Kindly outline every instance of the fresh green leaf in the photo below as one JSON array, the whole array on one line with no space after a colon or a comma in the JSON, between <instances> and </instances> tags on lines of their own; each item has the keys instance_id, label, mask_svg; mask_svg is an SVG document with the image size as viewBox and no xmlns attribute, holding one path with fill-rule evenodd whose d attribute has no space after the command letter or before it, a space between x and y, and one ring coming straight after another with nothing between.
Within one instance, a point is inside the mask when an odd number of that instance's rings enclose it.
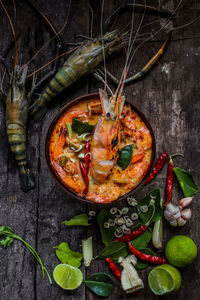
<instances>
[{"instance_id":1,"label":"fresh green leaf","mask_svg":"<svg viewBox=\"0 0 200 300\"><path fill-rule=\"evenodd\" d=\"M85 122L83 122L77 119L73 119L72 122L72 127L73 131L79 134L80 136L80 134L89 132L89 133L93 131L95 127L94 125L89 124Z\"/></svg>"},{"instance_id":2,"label":"fresh green leaf","mask_svg":"<svg viewBox=\"0 0 200 300\"><path fill-rule=\"evenodd\" d=\"M102 239L103 244L104 244L108 245L111 240L112 242L116 229L116 227L114 226L110 226L109 228L105 228L104 225L105 222L108 222L109 219L114 219L113 215L108 212L107 210L103 209L102 209L97 216L97 221L99 225L101 233Z\"/></svg>"},{"instance_id":3,"label":"fresh green leaf","mask_svg":"<svg viewBox=\"0 0 200 300\"><path fill-rule=\"evenodd\" d=\"M133 144L129 144L131 145L126 146L120 150L119 155L119 159L118 157L117 163L123 170L127 168L131 161L133 152Z\"/></svg>"},{"instance_id":4,"label":"fresh green leaf","mask_svg":"<svg viewBox=\"0 0 200 300\"><path fill-rule=\"evenodd\" d=\"M6 232L4 231L11 233L13 233L13 229L12 231L11 227L7 226L0 226L0 234L4 234Z\"/></svg>"},{"instance_id":5,"label":"fresh green leaf","mask_svg":"<svg viewBox=\"0 0 200 300\"><path fill-rule=\"evenodd\" d=\"M139 216L143 223L149 225L149 224L158 220L162 217L162 200L160 196L160 190L158 189L154 189L156 190L151 191L144 199L140 200L137 207ZM146 212L142 212L141 209L142 206L146 206L148 207L148 211ZM149 202L154 201L154 205L149 204L151 203Z\"/></svg>"},{"instance_id":6,"label":"fresh green leaf","mask_svg":"<svg viewBox=\"0 0 200 300\"><path fill-rule=\"evenodd\" d=\"M177 178L181 188L185 197L190 197L194 195L198 192L198 189L193 178L192 174L185 170L181 168L177 167L176 166L173 170Z\"/></svg>"},{"instance_id":7,"label":"fresh green leaf","mask_svg":"<svg viewBox=\"0 0 200 300\"><path fill-rule=\"evenodd\" d=\"M111 276L103 272L98 272L100 273L96 273L87 278L85 281L86 286L93 292L99 296L103 297L107 297L111 295L113 288L113 282Z\"/></svg>"},{"instance_id":8,"label":"fresh green leaf","mask_svg":"<svg viewBox=\"0 0 200 300\"><path fill-rule=\"evenodd\" d=\"M81 253L73 251L69 248L68 243L64 242L58 246L54 247L57 256L60 261L64 264L68 264L72 266L77 268L81 265L82 255Z\"/></svg>"},{"instance_id":9,"label":"fresh green leaf","mask_svg":"<svg viewBox=\"0 0 200 300\"><path fill-rule=\"evenodd\" d=\"M141 260L139 259L137 259L137 263L135 267L135 268L139 270L146 269L149 265L149 263ZM157 255L152 249L148 248L142 248L138 249L138 250L143 253L152 255L157 256Z\"/></svg>"},{"instance_id":10,"label":"fresh green leaf","mask_svg":"<svg viewBox=\"0 0 200 300\"><path fill-rule=\"evenodd\" d=\"M151 240L152 236L152 232L151 232L148 230L147 229L144 233L133 240L132 239L131 243L134 247L135 248L138 250L142 248L145 248Z\"/></svg>"},{"instance_id":11,"label":"fresh green leaf","mask_svg":"<svg viewBox=\"0 0 200 300\"><path fill-rule=\"evenodd\" d=\"M74 217L68 221L63 221L62 224L65 224L67 226L73 226L75 225L86 226L90 225L88 223L88 216L85 214L81 214L79 215L78 215Z\"/></svg>"},{"instance_id":12,"label":"fresh green leaf","mask_svg":"<svg viewBox=\"0 0 200 300\"><path fill-rule=\"evenodd\" d=\"M117 242L112 242L107 246L106 246L100 254L100 258L104 258L105 259L109 257L114 260L118 260L119 257L123 257L125 258L128 254L127 247L125 243Z\"/></svg>"},{"instance_id":13,"label":"fresh green leaf","mask_svg":"<svg viewBox=\"0 0 200 300\"><path fill-rule=\"evenodd\" d=\"M7 236L6 238L1 240L0 243L4 248L5 248L11 245L13 241L13 239Z\"/></svg>"}]
</instances>

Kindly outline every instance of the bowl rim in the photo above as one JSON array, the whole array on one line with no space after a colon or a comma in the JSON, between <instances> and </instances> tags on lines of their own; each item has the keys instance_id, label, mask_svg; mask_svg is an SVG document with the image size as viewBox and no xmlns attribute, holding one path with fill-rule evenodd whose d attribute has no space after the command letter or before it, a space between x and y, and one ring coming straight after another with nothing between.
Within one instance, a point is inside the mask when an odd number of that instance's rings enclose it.
<instances>
[{"instance_id":1,"label":"bowl rim","mask_svg":"<svg viewBox=\"0 0 200 300\"><path fill-rule=\"evenodd\" d=\"M139 184L132 190L116 199L116 200L106 203L96 202L79 196L74 193L67 188L59 179L51 166L49 151L50 141L52 132L56 124L63 114L64 113L75 105L79 103L93 98L98 98L99 100L99 94L97 93L92 93L90 94L86 94L78 97L70 101L61 108L52 121L48 129L45 142L45 156L48 168L52 177L57 184L63 190L70 196L78 200L92 204L104 205L109 204L123 200L130 196L137 190L143 186L144 186L144 182L145 180L149 175L153 166L154 160L155 159L156 147L155 138L152 127L150 123L146 117L143 112L140 111L137 107L130 103L126 100L126 104L127 102L131 107L142 119L149 130L152 138L152 154L150 164L148 169L145 175Z\"/></svg>"}]
</instances>

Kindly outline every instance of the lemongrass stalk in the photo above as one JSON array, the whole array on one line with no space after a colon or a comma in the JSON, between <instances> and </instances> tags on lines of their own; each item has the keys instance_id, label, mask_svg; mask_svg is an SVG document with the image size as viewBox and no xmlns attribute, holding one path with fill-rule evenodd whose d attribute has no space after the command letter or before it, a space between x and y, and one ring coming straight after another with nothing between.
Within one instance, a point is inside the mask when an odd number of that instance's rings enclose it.
<instances>
[{"instance_id":1,"label":"lemongrass stalk","mask_svg":"<svg viewBox=\"0 0 200 300\"><path fill-rule=\"evenodd\" d=\"M83 256L84 263L86 267L90 266L90 264L93 259L93 251L92 236L85 240L82 240L82 244Z\"/></svg>"}]
</instances>

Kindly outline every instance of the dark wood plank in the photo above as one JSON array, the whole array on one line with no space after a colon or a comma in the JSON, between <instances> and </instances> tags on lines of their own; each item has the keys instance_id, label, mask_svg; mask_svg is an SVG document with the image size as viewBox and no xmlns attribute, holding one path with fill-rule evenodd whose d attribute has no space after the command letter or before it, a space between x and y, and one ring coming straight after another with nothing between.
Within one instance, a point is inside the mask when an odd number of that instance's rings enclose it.
<instances>
[{"instance_id":1,"label":"dark wood plank","mask_svg":"<svg viewBox=\"0 0 200 300\"><path fill-rule=\"evenodd\" d=\"M99 205L86 205L69 198L55 183L48 172L44 154L45 140L49 124L62 106L71 99L89 92L97 92L101 85L90 76L84 78L66 91L52 103L51 108L41 124L35 124L32 120L28 125L28 156L37 181L37 189L25 194L20 189L16 165L8 148L7 137L5 132L4 107L0 103L0 190L1 194L0 211L0 224L5 224L12 227L38 251L45 265L51 274L58 261L52 248L65 240L73 250L81 252L81 240L87 236L94 235L94 254L98 255L102 248L99 230L96 225L87 228L66 228L61 222L79 213L85 212L91 209L99 211ZM129 102L135 105L146 114L152 125L156 137L157 155L163 150L167 150L170 154L179 152L184 154L184 159L176 158L174 162L192 172L198 185L200 185L199 174L200 163L199 154L200 107L198 99L200 87L199 82L199 39L190 39L171 42L167 52L144 79L125 88L125 94ZM85 288L84 284L77 290L73 292L66 292L60 289L55 283L51 287L46 276L43 280L40 267L23 245L16 241L13 246L7 249L0 248L0 293L2 299L58 299L100 299ZM24 1L20 0L17 4L17 17L15 23L18 32L22 32L22 37L19 42L22 63L26 62L51 36L37 15ZM74 35L79 33L88 35L90 19L88 6L89 2L94 10L93 37L100 34L100 18L101 2L94 0L73 1L68 24L63 33L63 38L66 42L75 40ZM181 271L183 282L180 292L165 299L185 299L191 297L196 300L200 298L200 290L198 285L199 267L199 256L194 264ZM170 237L176 234L185 234L193 238L195 242L199 245L198 213L199 215L198 194L191 206L193 213L192 219L185 227L172 230L165 221L163 248ZM51 1L38 0L39 5L60 29L64 23L68 1ZM162 43L149 43L138 51L131 65L131 72L135 72L141 69L147 61L158 49ZM135 196L138 200L142 198L153 188L160 187L164 198L166 171L166 165L163 171L154 182L136 192ZM0 42L1 50L13 38L6 18L0 8ZM34 60L34 66L39 67L55 56L55 40ZM88 269L82 268L84 278L98 271L104 271L111 274L104 261L95 260ZM147 277L150 267L146 270L139 272L145 283L145 288L136 299L158 299L148 288ZM124 62L121 54L108 62L109 69L119 78ZM175 32L172 37L176 39L199 34L198 22L196 26L187 27ZM114 291L108 299L128 299L133 297L124 294L117 279L114 279ZM193 19L199 15L199 2L194 0L186 13ZM105 1L105 15L112 11L121 1ZM176 204L182 195L175 181L172 201ZM14 21L14 14L11 0L4 1ZM121 18L118 25L122 26L127 23L130 13L126 13ZM189 21L187 17L174 21L177 27ZM166 1L165 8L171 8L175 7L175 2ZM40 73L39 78L52 69L52 64ZM13 59L10 53L8 62L11 70ZM118 207L127 206L126 201L114 205ZM109 209L112 205L103 206Z\"/></svg>"}]
</instances>

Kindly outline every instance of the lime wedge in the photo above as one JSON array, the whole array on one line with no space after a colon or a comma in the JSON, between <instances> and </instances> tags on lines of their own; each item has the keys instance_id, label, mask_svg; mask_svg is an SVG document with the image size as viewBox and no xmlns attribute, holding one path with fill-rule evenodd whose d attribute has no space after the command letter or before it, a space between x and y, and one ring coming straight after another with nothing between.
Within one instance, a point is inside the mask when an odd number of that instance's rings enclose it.
<instances>
[{"instance_id":1,"label":"lime wedge","mask_svg":"<svg viewBox=\"0 0 200 300\"><path fill-rule=\"evenodd\" d=\"M181 285L181 277L180 273L177 269L170 265L166 264L163 264L165 265L158 266L151 270L148 277L148 282L150 287L154 294L159 295L164 295L176 292L180 287Z\"/></svg>"},{"instance_id":2,"label":"lime wedge","mask_svg":"<svg viewBox=\"0 0 200 300\"><path fill-rule=\"evenodd\" d=\"M53 272L53 277L56 283L62 288L66 290L73 290L79 287L83 281L83 275L80 269L76 268L66 264L60 264L56 266Z\"/></svg>"}]
</instances>

